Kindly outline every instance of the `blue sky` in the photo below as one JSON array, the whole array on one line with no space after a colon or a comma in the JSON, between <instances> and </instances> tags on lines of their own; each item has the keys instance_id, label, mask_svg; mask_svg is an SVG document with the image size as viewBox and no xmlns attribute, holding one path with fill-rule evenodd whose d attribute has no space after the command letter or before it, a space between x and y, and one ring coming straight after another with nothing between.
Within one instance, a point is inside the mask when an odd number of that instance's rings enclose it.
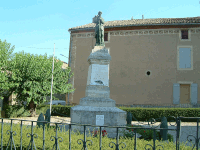
<instances>
[{"instance_id":1,"label":"blue sky","mask_svg":"<svg viewBox=\"0 0 200 150\"><path fill-rule=\"evenodd\" d=\"M46 52L48 56L53 55L54 44L55 42L55 56L63 61L68 62L69 49L70 35L68 31L69 28L87 24L92 22L93 17L98 14L98 11L102 11L102 16L105 21L122 20L130 20L133 15L133 19L141 19L143 14L145 18L170 18L193 17L200 16L198 13L200 9L200 5L199 0L169 0L165 1L155 0L145 0L141 1L129 0L70 0L19 0L14 0L10 1L1 1L0 8L1 19L0 20L0 38L2 41L7 40L11 45L15 45L14 53L24 50L25 53L44 55ZM60 54L67 56L65 57L61 56Z\"/></svg>"}]
</instances>

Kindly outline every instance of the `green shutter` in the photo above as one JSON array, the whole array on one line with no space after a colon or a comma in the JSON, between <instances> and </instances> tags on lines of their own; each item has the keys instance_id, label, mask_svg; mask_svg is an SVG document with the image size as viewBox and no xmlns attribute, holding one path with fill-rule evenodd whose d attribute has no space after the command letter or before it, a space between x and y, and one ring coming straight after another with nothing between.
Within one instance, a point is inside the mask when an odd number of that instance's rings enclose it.
<instances>
[{"instance_id":1,"label":"green shutter","mask_svg":"<svg viewBox=\"0 0 200 150\"><path fill-rule=\"evenodd\" d=\"M173 86L173 104L179 104L180 102L180 84L176 83L174 83Z\"/></svg>"},{"instance_id":2,"label":"green shutter","mask_svg":"<svg viewBox=\"0 0 200 150\"><path fill-rule=\"evenodd\" d=\"M198 99L198 87L197 83L193 83L192 85L191 83L191 104L197 104L197 99L198 101L197 97Z\"/></svg>"}]
</instances>

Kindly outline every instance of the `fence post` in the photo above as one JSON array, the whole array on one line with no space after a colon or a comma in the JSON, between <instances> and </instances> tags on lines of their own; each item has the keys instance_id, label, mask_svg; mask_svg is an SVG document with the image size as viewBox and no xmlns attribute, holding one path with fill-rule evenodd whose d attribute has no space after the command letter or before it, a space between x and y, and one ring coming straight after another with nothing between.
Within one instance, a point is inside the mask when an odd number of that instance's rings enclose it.
<instances>
[{"instance_id":1,"label":"fence post","mask_svg":"<svg viewBox=\"0 0 200 150\"><path fill-rule=\"evenodd\" d=\"M41 113L38 118L37 121L44 121L44 118L43 113ZM40 127L40 126L44 126L44 123L40 122L37 122L37 126Z\"/></svg>"},{"instance_id":2,"label":"fence post","mask_svg":"<svg viewBox=\"0 0 200 150\"><path fill-rule=\"evenodd\" d=\"M167 119L164 115L162 118L161 116L161 123L160 128L163 128L168 129L168 124ZM162 141L164 141L168 140L167 137L168 130L160 130L160 134L162 139Z\"/></svg>"},{"instance_id":3,"label":"fence post","mask_svg":"<svg viewBox=\"0 0 200 150\"><path fill-rule=\"evenodd\" d=\"M131 112L127 112L127 124L128 126L130 124L131 126L132 116Z\"/></svg>"},{"instance_id":4,"label":"fence post","mask_svg":"<svg viewBox=\"0 0 200 150\"><path fill-rule=\"evenodd\" d=\"M181 120L179 116L176 120L177 126L177 130L176 143L176 150L179 150L180 148L180 144L179 146L180 141L181 131Z\"/></svg>"},{"instance_id":5,"label":"fence post","mask_svg":"<svg viewBox=\"0 0 200 150\"><path fill-rule=\"evenodd\" d=\"M50 122L50 109L47 109L45 116L45 121ZM47 127L49 127L50 123L47 123Z\"/></svg>"}]
</instances>

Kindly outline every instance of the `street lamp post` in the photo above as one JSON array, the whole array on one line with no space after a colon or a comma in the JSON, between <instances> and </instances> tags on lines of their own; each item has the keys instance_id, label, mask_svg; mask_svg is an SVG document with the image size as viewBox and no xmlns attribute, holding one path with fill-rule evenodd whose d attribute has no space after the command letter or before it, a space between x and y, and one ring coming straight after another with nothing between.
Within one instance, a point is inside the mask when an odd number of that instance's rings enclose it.
<instances>
[{"instance_id":1,"label":"street lamp post","mask_svg":"<svg viewBox=\"0 0 200 150\"><path fill-rule=\"evenodd\" d=\"M52 77L51 88L51 92L50 105L50 120L51 118L51 114L52 100L52 96L53 82L53 76L54 66L54 62L55 48L55 42L54 45L54 49L53 58L52 71Z\"/></svg>"},{"instance_id":2,"label":"street lamp post","mask_svg":"<svg viewBox=\"0 0 200 150\"><path fill-rule=\"evenodd\" d=\"M68 106L69 104L69 92L68 94ZM59 55L66 57L67 58L69 57L67 57L62 54ZM68 80L68 85L69 83L69 78ZM69 63L68 64L69 66Z\"/></svg>"}]
</instances>

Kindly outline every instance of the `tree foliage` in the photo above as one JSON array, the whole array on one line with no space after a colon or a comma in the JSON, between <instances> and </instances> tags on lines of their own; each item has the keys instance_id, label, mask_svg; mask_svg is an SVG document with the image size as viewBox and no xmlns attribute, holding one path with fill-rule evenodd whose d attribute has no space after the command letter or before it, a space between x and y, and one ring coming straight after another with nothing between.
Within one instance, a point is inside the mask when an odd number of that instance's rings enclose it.
<instances>
[{"instance_id":1,"label":"tree foliage","mask_svg":"<svg viewBox=\"0 0 200 150\"><path fill-rule=\"evenodd\" d=\"M52 56L48 58L46 53L44 56L40 55L35 55L27 53L24 53L23 51L19 53L15 53L12 59L12 60L9 64L6 69L12 72L12 73L8 75L8 82L13 84L12 88L12 92L17 95L16 99L20 102L25 101L29 104L32 100L35 104L40 104L46 101L46 97L50 95L51 93L52 68L52 64L53 58ZM67 70L62 70L61 67L62 67L62 63L59 59L58 63L55 58L54 62L53 81L53 89L52 94L66 94L67 92L71 93L76 89L73 89L71 84L67 84L68 80L73 75L72 73L69 77L70 70L71 72L70 68L65 69Z\"/></svg>"},{"instance_id":2,"label":"tree foliage","mask_svg":"<svg viewBox=\"0 0 200 150\"><path fill-rule=\"evenodd\" d=\"M12 88L13 84L9 84L7 76L9 73L10 72L6 71L6 66L8 65L12 58L13 57L12 54L14 50L15 46L12 46L11 48L11 44L6 42L6 39L3 43L0 38L0 69L1 67L0 76L0 99L4 100L4 97L8 97L13 93L9 90Z\"/></svg>"},{"instance_id":3,"label":"tree foliage","mask_svg":"<svg viewBox=\"0 0 200 150\"><path fill-rule=\"evenodd\" d=\"M18 53L12 54L14 50L15 46L11 47L11 44L6 42L6 39L3 43L0 39L0 65L1 69L0 74L0 97L3 101L2 111L4 115L2 116L6 117L7 115L6 109L8 105L9 99L10 94L16 94L16 101L21 103L26 101L30 109L34 108L35 111L35 106L46 101L46 97L51 95L52 66L53 56L47 58L47 54L43 55L34 55L27 53L22 52L24 51ZM61 69L63 63L59 60L60 61L54 61L53 84L53 89L52 94L64 94L73 92L76 89L73 89L71 84L67 84L69 80L73 74L70 75L70 70L69 66L66 70Z\"/></svg>"}]
</instances>

